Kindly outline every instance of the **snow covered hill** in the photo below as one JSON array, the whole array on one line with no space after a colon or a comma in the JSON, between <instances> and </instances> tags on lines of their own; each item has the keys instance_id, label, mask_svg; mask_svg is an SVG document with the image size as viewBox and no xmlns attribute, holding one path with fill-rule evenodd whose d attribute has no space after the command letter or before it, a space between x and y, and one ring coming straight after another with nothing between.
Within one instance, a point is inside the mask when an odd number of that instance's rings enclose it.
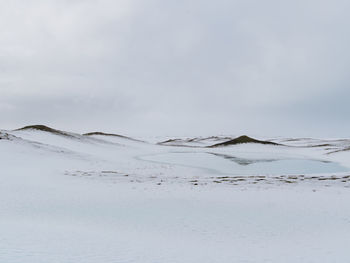
<instances>
[{"instance_id":1,"label":"snow covered hill","mask_svg":"<svg viewBox=\"0 0 350 263\"><path fill-rule=\"evenodd\" d=\"M0 130L0 160L1 164L0 191L0 262L52 263L129 262L182 262L348 262L349 255L347 245L350 241L350 211L348 207L350 196L350 141L345 139L316 139L272 138L267 140L282 145L247 143L211 148L207 146L230 141L236 137L231 136L159 140L160 143L149 143L146 138L130 138L126 136L96 132L83 135L36 125L13 131Z\"/></svg>"}]
</instances>

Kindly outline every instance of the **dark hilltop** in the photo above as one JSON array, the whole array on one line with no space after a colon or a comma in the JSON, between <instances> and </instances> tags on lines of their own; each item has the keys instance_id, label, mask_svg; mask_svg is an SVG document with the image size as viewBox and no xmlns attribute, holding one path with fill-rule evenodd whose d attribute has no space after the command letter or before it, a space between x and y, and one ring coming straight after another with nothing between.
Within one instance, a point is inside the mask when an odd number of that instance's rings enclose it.
<instances>
[{"instance_id":1,"label":"dark hilltop","mask_svg":"<svg viewBox=\"0 0 350 263\"><path fill-rule=\"evenodd\" d=\"M212 148L226 146L241 144L251 143L269 145L282 145L280 144L268 141L263 141L252 138L245 135L233 139L225 142L224 142L212 145L207 147Z\"/></svg>"}]
</instances>

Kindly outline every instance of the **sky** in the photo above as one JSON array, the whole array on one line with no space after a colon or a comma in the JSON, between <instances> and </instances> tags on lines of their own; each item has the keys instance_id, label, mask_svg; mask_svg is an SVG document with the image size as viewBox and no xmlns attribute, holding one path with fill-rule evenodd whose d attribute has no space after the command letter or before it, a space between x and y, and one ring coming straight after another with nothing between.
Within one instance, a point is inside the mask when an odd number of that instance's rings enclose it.
<instances>
[{"instance_id":1,"label":"sky","mask_svg":"<svg viewBox=\"0 0 350 263\"><path fill-rule=\"evenodd\" d=\"M241 134L268 136L350 137L350 73L350 17L348 13L350 2L345 0L288 0L179 0L175 1L155 0L0 0L0 129L12 129L33 124L44 124L59 129L78 132L101 131L133 135L200 135Z\"/></svg>"}]
</instances>

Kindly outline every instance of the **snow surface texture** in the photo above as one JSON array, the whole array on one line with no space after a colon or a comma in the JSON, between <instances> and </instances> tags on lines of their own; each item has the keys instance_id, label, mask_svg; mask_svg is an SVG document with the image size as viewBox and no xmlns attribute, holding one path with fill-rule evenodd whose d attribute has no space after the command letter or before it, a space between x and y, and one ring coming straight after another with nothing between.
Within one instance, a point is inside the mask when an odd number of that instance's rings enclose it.
<instances>
[{"instance_id":1,"label":"snow surface texture","mask_svg":"<svg viewBox=\"0 0 350 263\"><path fill-rule=\"evenodd\" d=\"M138 262L148 263L167 262L221 262L349 262L350 224L350 178L350 142L346 140L276 139L271 140L286 146L244 144L210 149L205 147L231 139L227 136L203 138L186 138L159 144L149 143L116 136L98 135L84 136L72 133L68 136L37 130L0 131L1 182L0 187L0 262L17 263ZM306 174L292 167L291 173L277 174L285 160L301 165L300 161L309 160L306 166L311 172ZM270 163L277 173L259 173L258 168L265 167ZM230 172L232 167L241 167L241 171L249 171L253 174ZM330 170L325 172L319 171L319 167Z\"/></svg>"}]
</instances>

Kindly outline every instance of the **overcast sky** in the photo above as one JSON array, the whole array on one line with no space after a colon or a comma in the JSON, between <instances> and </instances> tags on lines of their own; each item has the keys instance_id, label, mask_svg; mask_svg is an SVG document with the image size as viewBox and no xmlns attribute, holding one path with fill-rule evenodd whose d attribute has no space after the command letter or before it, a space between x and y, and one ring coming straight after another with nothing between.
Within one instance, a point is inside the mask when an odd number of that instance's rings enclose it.
<instances>
[{"instance_id":1,"label":"overcast sky","mask_svg":"<svg viewBox=\"0 0 350 263\"><path fill-rule=\"evenodd\" d=\"M9 129L31 124L45 124L60 129L82 132L96 130L134 135L183 135L234 134L333 137L350 137L350 51L350 0L286 0L179 0L175 1L157 0L0 0L0 128Z\"/></svg>"}]
</instances>

